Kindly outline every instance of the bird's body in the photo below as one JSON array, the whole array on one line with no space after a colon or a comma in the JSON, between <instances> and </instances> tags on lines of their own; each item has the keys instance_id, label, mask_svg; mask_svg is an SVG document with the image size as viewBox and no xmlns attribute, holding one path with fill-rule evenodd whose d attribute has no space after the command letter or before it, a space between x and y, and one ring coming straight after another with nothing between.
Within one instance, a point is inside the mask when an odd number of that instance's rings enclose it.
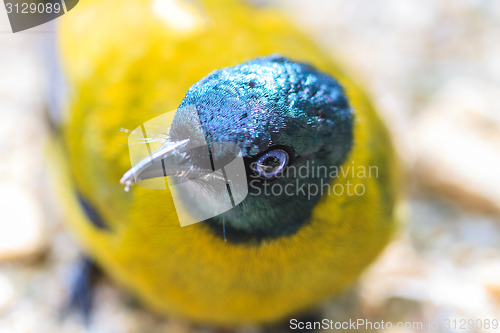
<instances>
[{"instance_id":1,"label":"bird's body","mask_svg":"<svg viewBox=\"0 0 500 333\"><path fill-rule=\"evenodd\" d=\"M69 211L68 222L87 251L107 273L155 309L168 315L185 317L196 321L220 324L233 324L276 321L301 311L339 293L350 285L386 244L394 227L394 207L397 195L397 169L388 133L362 92L345 77L325 54L299 33L275 10L256 8L234 1L202 0L196 5L184 1L86 0L61 19L59 38L60 55L70 90L69 111L63 120L64 140L74 187L66 187ZM259 230L259 238L233 241L229 231L226 242L217 223L201 223L180 227L170 191L133 187L126 193L119 180L130 167L128 140L122 129L132 129L152 118L177 108L191 86L213 71L271 54L279 54L302 63L308 63L335 78L343 87L353 116L351 137L337 166L339 171L329 184L349 184L352 195L324 195L311 207L296 229L266 237ZM76 200L78 194L99 218L101 225L91 222ZM362 195L352 194L359 183L365 191ZM283 200L283 211L291 208ZM279 213L271 217L281 223Z\"/></svg>"}]
</instances>

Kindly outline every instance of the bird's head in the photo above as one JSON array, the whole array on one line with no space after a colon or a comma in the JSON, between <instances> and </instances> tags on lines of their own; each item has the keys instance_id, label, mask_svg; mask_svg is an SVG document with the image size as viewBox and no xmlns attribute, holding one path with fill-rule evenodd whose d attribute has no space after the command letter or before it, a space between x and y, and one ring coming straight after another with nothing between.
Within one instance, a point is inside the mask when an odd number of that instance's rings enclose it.
<instances>
[{"instance_id":1,"label":"bird's head","mask_svg":"<svg viewBox=\"0 0 500 333\"><path fill-rule=\"evenodd\" d=\"M199 211L207 216L221 208L214 207L225 200L213 200L208 204L204 197L221 198L229 192L243 191L245 195L223 214L210 217L204 221L221 235L223 219L229 240L261 239L273 238L294 233L306 222L313 208L320 198L323 191L311 191L312 185L316 190L331 182L332 174L329 168L340 166L347 157L353 143L353 114L342 88L336 80L308 65L277 56L271 56L252 60L233 67L216 70L192 86L181 103L171 125L167 143L144 162L133 167L121 180L129 185L134 175L134 180L163 175L176 175L180 183L197 179L181 193L180 197L193 212ZM244 180L244 189L230 186L232 175ZM241 160L240 169L228 170L224 167L237 158ZM219 182L228 186L214 186L208 191L202 183ZM238 193L232 193L236 198Z\"/></svg>"}]
</instances>

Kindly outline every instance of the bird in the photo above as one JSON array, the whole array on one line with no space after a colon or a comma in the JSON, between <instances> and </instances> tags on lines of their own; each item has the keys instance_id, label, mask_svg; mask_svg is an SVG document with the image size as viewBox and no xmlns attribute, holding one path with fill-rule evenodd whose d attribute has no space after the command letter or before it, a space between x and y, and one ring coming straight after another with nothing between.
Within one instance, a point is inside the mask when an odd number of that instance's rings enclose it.
<instances>
[{"instance_id":1,"label":"bird","mask_svg":"<svg viewBox=\"0 0 500 333\"><path fill-rule=\"evenodd\" d=\"M62 158L57 178L68 225L86 253L105 273L155 311L174 318L184 318L197 323L227 326L270 323L286 320L340 294L354 284L363 270L376 258L390 240L397 223L396 208L400 193L399 168L389 132L364 91L339 68L336 61L296 28L279 9L238 0L86 0L57 21L57 55L66 88L59 119ZM140 137L145 124L168 113L174 115L168 125L158 122L152 134ZM132 151L140 151L144 156L132 157ZM237 169L228 168L234 160Z\"/></svg>"}]
</instances>

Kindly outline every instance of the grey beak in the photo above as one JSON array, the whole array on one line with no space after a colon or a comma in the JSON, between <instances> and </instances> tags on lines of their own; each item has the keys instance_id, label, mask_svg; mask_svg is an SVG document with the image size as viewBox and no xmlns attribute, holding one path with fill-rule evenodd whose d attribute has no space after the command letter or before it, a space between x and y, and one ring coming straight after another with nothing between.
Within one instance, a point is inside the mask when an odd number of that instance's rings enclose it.
<instances>
[{"instance_id":1,"label":"grey beak","mask_svg":"<svg viewBox=\"0 0 500 333\"><path fill-rule=\"evenodd\" d=\"M142 180L150 179L154 178L171 176L179 178L201 179L208 178L225 180L224 175L220 172L216 172L210 167L203 167L195 166L189 158L189 149L186 148L190 139L185 139L180 141L167 142L148 156L142 159L124 174L119 182L124 185L126 192L134 184Z\"/></svg>"}]
</instances>

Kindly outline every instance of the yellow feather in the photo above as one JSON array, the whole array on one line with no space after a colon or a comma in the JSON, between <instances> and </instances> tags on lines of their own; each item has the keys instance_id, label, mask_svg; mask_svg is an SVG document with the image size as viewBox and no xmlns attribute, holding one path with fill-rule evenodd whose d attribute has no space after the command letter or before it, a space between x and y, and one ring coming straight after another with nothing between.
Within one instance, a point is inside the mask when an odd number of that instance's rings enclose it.
<instances>
[{"instance_id":1,"label":"yellow feather","mask_svg":"<svg viewBox=\"0 0 500 333\"><path fill-rule=\"evenodd\" d=\"M387 243L394 227L394 209L398 191L398 170L388 133L365 96L320 49L300 33L275 9L255 8L237 1L202 0L199 5L173 0L85 0L60 20L58 45L70 88L70 105L64 124L64 143L68 158L68 172L80 190L99 211L113 231L99 230L87 221L77 204L70 179L63 182L62 194L68 199L69 224L85 248L112 277L130 289L155 309L168 315L184 317L197 321L222 324L239 324L251 322L270 322L284 318L335 295L350 286ZM215 69L234 65L253 58L278 53L293 59L309 63L339 79L356 114L353 149L344 164L345 168L378 166L378 177L364 178L350 174L338 176L332 183L364 184L367 192L361 196L325 196L315 208L310 223L306 224L295 234L256 245L226 243L202 223L180 227L169 190L154 190L134 187L127 194L118 180L130 167L126 133L120 132L120 128L131 129L154 117L176 108L191 85ZM179 22L169 10L183 17L186 22Z\"/></svg>"}]
</instances>

